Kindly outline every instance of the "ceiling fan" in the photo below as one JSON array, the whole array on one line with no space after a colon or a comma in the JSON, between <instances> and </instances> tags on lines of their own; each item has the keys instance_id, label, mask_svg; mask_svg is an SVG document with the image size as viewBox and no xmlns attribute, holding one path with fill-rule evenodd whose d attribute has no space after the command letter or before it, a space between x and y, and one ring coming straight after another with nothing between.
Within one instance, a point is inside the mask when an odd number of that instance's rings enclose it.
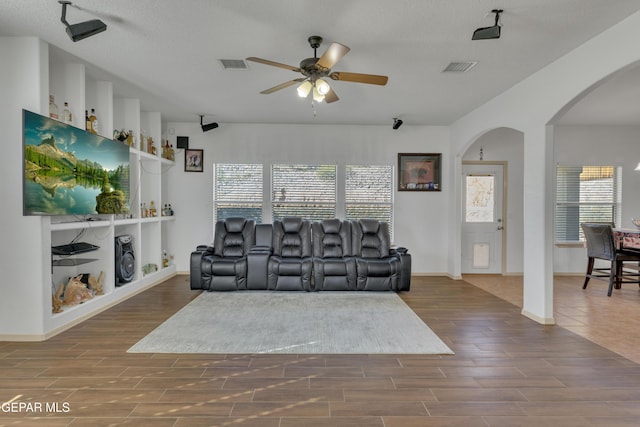
<instances>
[{"instance_id":1,"label":"ceiling fan","mask_svg":"<svg viewBox=\"0 0 640 427\"><path fill-rule=\"evenodd\" d=\"M319 102L323 101L327 103L338 101L338 97L326 80L327 77L334 80L380 85L386 85L388 80L387 76L336 71L331 70L336 63L349 52L350 48L339 43L332 43L321 57L317 58L317 48L321 45L323 38L319 36L310 36L307 41L314 50L314 57L303 59L298 67L293 66L255 57L248 57L246 60L282 68L301 73L304 77L298 78L259 92L263 94L269 94L299 83L298 90L298 95L305 98L312 91L314 101Z\"/></svg>"}]
</instances>

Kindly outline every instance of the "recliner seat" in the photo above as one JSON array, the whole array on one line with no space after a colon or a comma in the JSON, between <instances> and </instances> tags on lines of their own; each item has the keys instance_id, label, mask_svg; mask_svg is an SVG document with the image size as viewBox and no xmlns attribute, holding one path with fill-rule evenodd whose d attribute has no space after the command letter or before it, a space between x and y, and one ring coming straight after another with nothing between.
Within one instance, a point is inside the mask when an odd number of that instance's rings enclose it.
<instances>
[{"instance_id":1,"label":"recliner seat","mask_svg":"<svg viewBox=\"0 0 640 427\"><path fill-rule=\"evenodd\" d=\"M387 223L369 219L352 221L352 238L353 252L356 261L357 281L357 289L371 291L398 291L399 272L401 271L399 258L391 255L390 237Z\"/></svg>"},{"instance_id":2,"label":"recliner seat","mask_svg":"<svg viewBox=\"0 0 640 427\"><path fill-rule=\"evenodd\" d=\"M313 286L314 290L327 290L331 291L344 290L356 290L356 261L351 255L351 227L349 222L336 219L326 219L312 223L313 257L313 275L314 281Z\"/></svg>"},{"instance_id":3,"label":"recliner seat","mask_svg":"<svg viewBox=\"0 0 640 427\"><path fill-rule=\"evenodd\" d=\"M273 222L272 254L268 262L268 290L296 290L311 291L312 258L311 243L311 225L309 221L296 217L287 217Z\"/></svg>"},{"instance_id":4,"label":"recliner seat","mask_svg":"<svg viewBox=\"0 0 640 427\"><path fill-rule=\"evenodd\" d=\"M255 222L249 219L239 218L229 218L215 222L214 242L212 246L199 246L196 251L191 254L191 270L196 269L200 271L200 277L196 277L192 274L190 280L191 289L198 289L222 291L229 291L246 288L247 266L247 256L255 241Z\"/></svg>"}]
</instances>

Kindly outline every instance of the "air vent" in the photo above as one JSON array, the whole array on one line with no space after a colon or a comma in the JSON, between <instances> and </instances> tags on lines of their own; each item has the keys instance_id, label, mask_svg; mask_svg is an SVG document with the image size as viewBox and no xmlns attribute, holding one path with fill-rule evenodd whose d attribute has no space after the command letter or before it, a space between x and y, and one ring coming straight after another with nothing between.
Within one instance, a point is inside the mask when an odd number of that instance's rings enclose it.
<instances>
[{"instance_id":1,"label":"air vent","mask_svg":"<svg viewBox=\"0 0 640 427\"><path fill-rule=\"evenodd\" d=\"M447 66L443 71L444 72L466 72L468 71L475 66L478 62L476 61L469 61L467 62L452 62L449 64Z\"/></svg>"},{"instance_id":2,"label":"air vent","mask_svg":"<svg viewBox=\"0 0 640 427\"><path fill-rule=\"evenodd\" d=\"M247 70L248 66L246 62L242 59L221 59L219 60L225 70Z\"/></svg>"}]
</instances>

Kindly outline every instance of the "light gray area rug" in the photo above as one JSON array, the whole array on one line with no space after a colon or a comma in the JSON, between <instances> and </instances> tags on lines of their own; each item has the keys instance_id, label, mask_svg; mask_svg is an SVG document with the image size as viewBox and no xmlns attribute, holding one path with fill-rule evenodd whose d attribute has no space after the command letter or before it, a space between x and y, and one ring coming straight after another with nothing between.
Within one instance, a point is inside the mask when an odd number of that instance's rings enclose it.
<instances>
[{"instance_id":1,"label":"light gray area rug","mask_svg":"<svg viewBox=\"0 0 640 427\"><path fill-rule=\"evenodd\" d=\"M246 354L454 354L446 344L394 293L344 292L281 292L243 291L226 293L214 292L204 292L194 300L129 349L129 353L199 353Z\"/></svg>"}]
</instances>

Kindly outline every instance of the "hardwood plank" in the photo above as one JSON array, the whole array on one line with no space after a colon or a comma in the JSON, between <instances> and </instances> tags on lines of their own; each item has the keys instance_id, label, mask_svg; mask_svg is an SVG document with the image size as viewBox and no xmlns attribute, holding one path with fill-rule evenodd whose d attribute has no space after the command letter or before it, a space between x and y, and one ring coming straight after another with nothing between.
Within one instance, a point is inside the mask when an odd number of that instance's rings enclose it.
<instances>
[{"instance_id":1,"label":"hardwood plank","mask_svg":"<svg viewBox=\"0 0 640 427\"><path fill-rule=\"evenodd\" d=\"M200 294L189 289L185 276L177 276L110 309L43 343L0 342L0 402L16 401L68 403L70 412L37 414L0 412L0 424L59 426L77 425L96 426L120 425L193 427L217 425L240 425L246 427L384 427L443 426L486 427L551 425L556 426L635 426L640 415L640 368L636 361L621 356L638 354L640 335L637 289L623 288L608 299L595 284L583 293L578 279L562 279L555 299L567 326L541 326L520 315L520 307L475 285L442 277L414 277L411 291L399 295L456 354L452 355L318 355L128 354L127 349ZM512 278L484 277L478 280L513 294L518 282ZM597 321L598 316L610 316L612 305L615 309L614 321ZM615 341L625 344L611 349L606 346Z\"/></svg>"}]
</instances>

